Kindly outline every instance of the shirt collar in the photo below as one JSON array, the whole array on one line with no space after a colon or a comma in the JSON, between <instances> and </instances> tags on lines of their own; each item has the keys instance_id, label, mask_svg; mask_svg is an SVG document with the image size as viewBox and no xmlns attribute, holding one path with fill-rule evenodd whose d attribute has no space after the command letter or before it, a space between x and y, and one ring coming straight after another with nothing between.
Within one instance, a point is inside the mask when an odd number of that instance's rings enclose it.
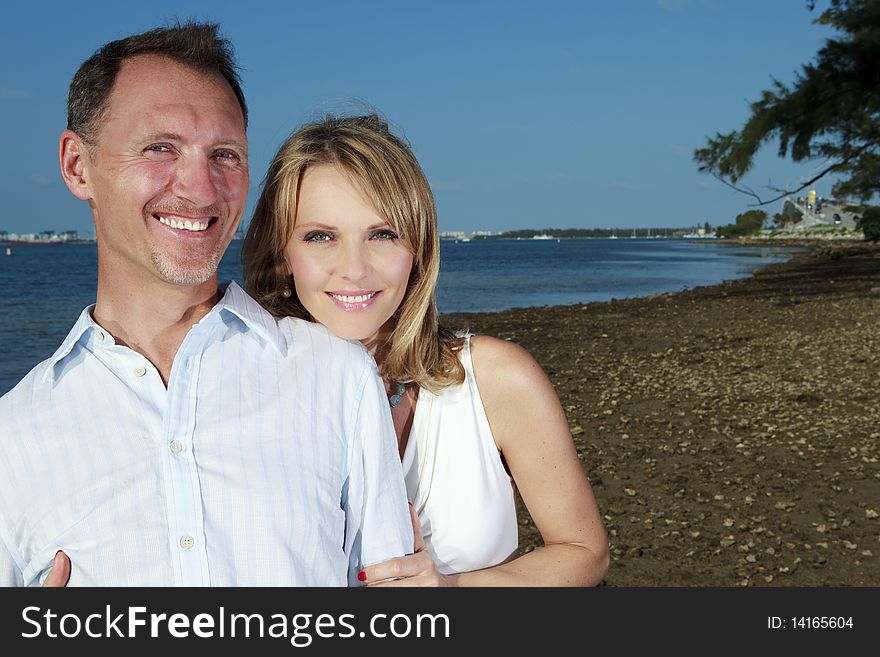
<instances>
[{"instance_id":1,"label":"shirt collar","mask_svg":"<svg viewBox=\"0 0 880 657\"><path fill-rule=\"evenodd\" d=\"M211 312L216 311L221 314L225 312L233 314L247 326L276 348L282 355L286 354L286 341L276 319L249 295L233 280L220 287L223 297Z\"/></svg>"},{"instance_id":2,"label":"shirt collar","mask_svg":"<svg viewBox=\"0 0 880 657\"><path fill-rule=\"evenodd\" d=\"M42 377L42 384L50 378L54 381L56 374L56 368L72 351L79 342L87 342L94 334L97 339L112 339L93 319L91 313L96 305L92 304L82 310L78 319L60 346L48 361L48 365ZM101 337L97 337L98 332Z\"/></svg>"},{"instance_id":3,"label":"shirt collar","mask_svg":"<svg viewBox=\"0 0 880 657\"><path fill-rule=\"evenodd\" d=\"M263 308L239 286L233 280L220 287L223 297L202 322L212 315L228 312L232 314L278 350L282 355L286 354L286 342L275 318ZM63 342L50 359L42 378L42 384L51 378L54 383L58 366L73 350L80 343L85 344L90 340L105 341L109 344L114 344L113 337L95 322L91 314L96 305L92 304L84 309Z\"/></svg>"}]
</instances>

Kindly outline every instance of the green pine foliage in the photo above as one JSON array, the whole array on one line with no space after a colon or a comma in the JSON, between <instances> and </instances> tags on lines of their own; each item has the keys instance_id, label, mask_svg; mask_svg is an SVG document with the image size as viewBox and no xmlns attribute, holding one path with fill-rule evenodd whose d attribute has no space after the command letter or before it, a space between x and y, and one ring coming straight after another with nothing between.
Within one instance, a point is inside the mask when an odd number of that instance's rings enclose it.
<instances>
[{"instance_id":1,"label":"green pine foliage","mask_svg":"<svg viewBox=\"0 0 880 657\"><path fill-rule=\"evenodd\" d=\"M858 221L858 226L864 233L865 240L875 242L880 241L880 208L874 207L866 208Z\"/></svg>"},{"instance_id":2,"label":"green pine foliage","mask_svg":"<svg viewBox=\"0 0 880 657\"><path fill-rule=\"evenodd\" d=\"M759 210L751 210L736 216L735 223L719 227L716 232L716 236L725 238L740 237L755 235L763 228L768 216L766 212Z\"/></svg>"},{"instance_id":3,"label":"green pine foliage","mask_svg":"<svg viewBox=\"0 0 880 657\"><path fill-rule=\"evenodd\" d=\"M814 22L835 27L838 37L826 40L812 62L803 66L790 87L774 79L771 89L763 91L759 100L751 104L751 115L741 130L708 138L706 147L695 150L694 157L701 171L714 175L731 186L757 197L761 205L806 188L825 175L833 172L841 177L832 190L835 197L869 199L880 190L880 0L830 0L829 6ZM755 156L761 146L773 138L778 140L780 157L789 157L796 162L819 158L827 161L826 166L812 179L793 190L775 190L780 195L766 201L750 190L737 185L753 165ZM808 9L813 10L815 2L808 2Z\"/></svg>"}]
</instances>

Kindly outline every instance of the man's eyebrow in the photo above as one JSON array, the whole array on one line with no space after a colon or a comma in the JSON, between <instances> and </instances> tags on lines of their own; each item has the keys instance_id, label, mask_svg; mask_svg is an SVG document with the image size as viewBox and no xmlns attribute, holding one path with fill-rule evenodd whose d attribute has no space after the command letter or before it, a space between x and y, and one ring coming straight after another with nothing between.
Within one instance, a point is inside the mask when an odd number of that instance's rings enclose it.
<instances>
[{"instance_id":1,"label":"man's eyebrow","mask_svg":"<svg viewBox=\"0 0 880 657\"><path fill-rule=\"evenodd\" d=\"M147 142L154 141L181 141L182 137L176 133L163 132L161 133L151 133L144 136L143 141Z\"/></svg>"},{"instance_id":2,"label":"man's eyebrow","mask_svg":"<svg viewBox=\"0 0 880 657\"><path fill-rule=\"evenodd\" d=\"M153 133L147 135L143 138L143 142L165 141L178 142L183 141L183 137L177 133L165 132ZM216 142L216 146L223 146L227 145L232 146L244 151L248 150L245 143L233 138L228 139L221 139Z\"/></svg>"}]
</instances>

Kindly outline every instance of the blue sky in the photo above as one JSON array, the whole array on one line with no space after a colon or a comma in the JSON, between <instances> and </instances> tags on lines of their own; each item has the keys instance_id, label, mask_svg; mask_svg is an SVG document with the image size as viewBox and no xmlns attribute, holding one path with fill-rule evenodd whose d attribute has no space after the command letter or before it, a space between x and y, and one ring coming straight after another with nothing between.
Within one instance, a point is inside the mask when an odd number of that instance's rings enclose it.
<instances>
[{"instance_id":1,"label":"blue sky","mask_svg":"<svg viewBox=\"0 0 880 657\"><path fill-rule=\"evenodd\" d=\"M4 5L0 22L0 108L8 157L0 163L0 192L6 201L0 230L30 232L48 229L93 233L88 206L67 193L57 170L57 138L65 126L67 84L81 62L104 42L180 18L216 20L236 48L250 110L250 155L252 186L244 222L248 219L267 165L279 143L298 125L327 111L379 110L412 145L435 191L442 230L504 230L533 227L654 227L728 223L752 201L697 171L691 154L709 135L742 127L749 105L774 78L789 83L801 65L811 60L831 30L815 24L804 0L451 1L437 2L366 0L252 2L157 0L147 3L96 1L81 3L34 1ZM766 148L746 183L754 187L791 185L811 174L819 162L797 165L777 159L773 145ZM830 181L815 186L820 196L830 193Z\"/></svg>"}]
</instances>

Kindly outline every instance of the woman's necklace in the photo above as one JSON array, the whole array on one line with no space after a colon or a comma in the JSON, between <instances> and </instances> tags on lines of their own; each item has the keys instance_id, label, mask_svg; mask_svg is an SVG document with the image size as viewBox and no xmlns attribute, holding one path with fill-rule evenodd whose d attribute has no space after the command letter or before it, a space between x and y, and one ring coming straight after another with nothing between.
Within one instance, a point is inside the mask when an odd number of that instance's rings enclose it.
<instances>
[{"instance_id":1,"label":"woman's necklace","mask_svg":"<svg viewBox=\"0 0 880 657\"><path fill-rule=\"evenodd\" d=\"M392 385L396 386L396 391L389 396L389 401L391 408L398 406L402 398L402 396L406 391L406 386L401 383L395 383Z\"/></svg>"}]
</instances>

